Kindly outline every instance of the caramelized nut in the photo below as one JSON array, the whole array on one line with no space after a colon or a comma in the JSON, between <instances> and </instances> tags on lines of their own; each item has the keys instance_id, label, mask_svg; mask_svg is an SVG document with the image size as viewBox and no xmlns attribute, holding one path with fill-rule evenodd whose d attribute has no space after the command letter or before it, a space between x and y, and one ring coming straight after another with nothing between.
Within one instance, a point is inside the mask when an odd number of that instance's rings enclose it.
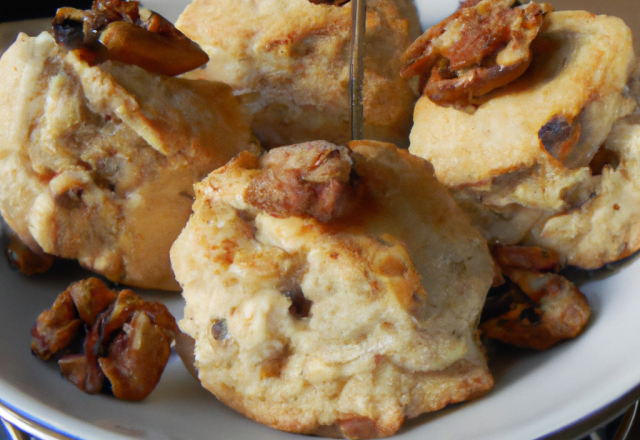
<instances>
[{"instance_id":1,"label":"caramelized nut","mask_svg":"<svg viewBox=\"0 0 640 440\"><path fill-rule=\"evenodd\" d=\"M174 318L163 304L155 302L147 302L130 290L125 290L117 294L109 289L99 279L91 278L73 284L58 297L52 309L44 312L39 316L32 330L32 350L42 359L47 360L54 354L69 347L71 341L85 333L82 353L67 354L58 361L63 376L87 393L96 393L102 390L107 379L113 393L116 397L129 400L142 400L155 388L166 365L171 351L171 344L179 330Z\"/></svg>"},{"instance_id":2,"label":"caramelized nut","mask_svg":"<svg viewBox=\"0 0 640 440\"><path fill-rule=\"evenodd\" d=\"M555 253L535 247L508 246L493 248L492 253L505 278L505 284L491 290L487 298L482 314L480 327L483 337L494 339L520 347L541 350L549 348L562 340L576 337L586 325L590 315L590 307L584 295L565 277L549 271L557 271L560 266L559 256Z\"/></svg>"},{"instance_id":3,"label":"caramelized nut","mask_svg":"<svg viewBox=\"0 0 640 440\"><path fill-rule=\"evenodd\" d=\"M479 97L514 80L524 73L532 59L530 44L538 34L544 14L553 10L549 5L532 3L515 6L516 0L467 0L453 15L429 29L406 50L402 58L404 67L401 73L403 77L420 76L422 92L437 104L465 108Z\"/></svg>"},{"instance_id":4,"label":"caramelized nut","mask_svg":"<svg viewBox=\"0 0 640 440\"><path fill-rule=\"evenodd\" d=\"M148 71L169 76L179 75L204 65L209 61L208 55L194 42L183 35L169 35L151 32L134 24L120 21L109 24L101 34L100 41L108 50L109 59L127 64L136 65Z\"/></svg>"},{"instance_id":5,"label":"caramelized nut","mask_svg":"<svg viewBox=\"0 0 640 440\"><path fill-rule=\"evenodd\" d=\"M103 282L96 278L91 278L74 283L70 286L68 290L75 306L81 318L87 326L91 327L96 321L98 314L108 308L108 306L116 300L117 294L109 289Z\"/></svg>"},{"instance_id":6,"label":"caramelized nut","mask_svg":"<svg viewBox=\"0 0 640 440\"><path fill-rule=\"evenodd\" d=\"M71 8L63 8L59 9L53 22L53 31L56 42L69 50L76 50L80 58L92 65L108 60L107 59L138 66L148 71L170 76L181 74L201 66L209 61L208 55L196 44L175 28L170 22L159 15L145 8L139 8L137 1L108 0L96 0L90 10L82 11Z\"/></svg>"},{"instance_id":7,"label":"caramelized nut","mask_svg":"<svg viewBox=\"0 0 640 440\"><path fill-rule=\"evenodd\" d=\"M354 163L347 148L338 146L322 141L315 141L270 150L261 160L264 170L253 178L246 192L245 199L252 205L277 217L300 216L311 216L322 222L329 222L344 215L353 209L358 199L358 177L352 167Z\"/></svg>"},{"instance_id":8,"label":"caramelized nut","mask_svg":"<svg viewBox=\"0 0 640 440\"><path fill-rule=\"evenodd\" d=\"M130 324L126 324L123 329L109 345L108 356L99 359L100 367L111 384L113 394L119 398L129 400L141 400L147 397L159 381L171 353L170 345L173 338L161 327L153 324L147 313L143 311L136 311Z\"/></svg>"},{"instance_id":9,"label":"caramelized nut","mask_svg":"<svg viewBox=\"0 0 640 440\"><path fill-rule=\"evenodd\" d=\"M31 345L31 350L39 357L44 360L48 360L53 355L69 345L76 336L82 325L82 321L79 317L68 289L58 296L52 308L41 313L38 317L31 331L32 338Z\"/></svg>"}]
</instances>

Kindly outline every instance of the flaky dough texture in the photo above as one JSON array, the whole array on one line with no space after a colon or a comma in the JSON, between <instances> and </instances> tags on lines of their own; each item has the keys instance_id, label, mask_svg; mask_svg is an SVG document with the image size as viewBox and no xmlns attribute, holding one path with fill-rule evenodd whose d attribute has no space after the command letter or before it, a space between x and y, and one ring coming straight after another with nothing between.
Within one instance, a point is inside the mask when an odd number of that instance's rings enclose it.
<instances>
[{"instance_id":1,"label":"flaky dough texture","mask_svg":"<svg viewBox=\"0 0 640 440\"><path fill-rule=\"evenodd\" d=\"M227 85L164 77L149 73L137 67L110 62L92 68L74 53L61 51L48 32L34 38L21 34L0 60L0 130L3 140L0 144L0 210L8 225L34 250L72 259L116 282L147 288L178 289L169 262L169 248L188 219L194 194L192 185L242 150L249 148L251 135L245 113Z\"/></svg>"},{"instance_id":2,"label":"flaky dough texture","mask_svg":"<svg viewBox=\"0 0 640 440\"><path fill-rule=\"evenodd\" d=\"M350 140L349 78L350 48L351 4L340 7L312 4L307 0L195 0L185 10L176 23L177 27L206 51L211 61L202 69L189 73L189 77L213 79L230 84L253 116L252 128L266 148L319 139L340 143ZM400 77L400 56L421 31L414 5L409 0L370 0L368 4L365 43L364 130L365 138L392 142L407 147L415 96L406 80Z\"/></svg>"},{"instance_id":3,"label":"flaky dough texture","mask_svg":"<svg viewBox=\"0 0 640 440\"><path fill-rule=\"evenodd\" d=\"M195 364L202 384L226 404L257 421L285 431L355 438L368 438L392 435L405 419L484 394L494 384L475 331L485 296L493 278L493 264L485 242L434 176L431 165L390 144L362 141L350 143L362 199L350 212L325 224L309 216L272 216L247 201L248 189L271 163L245 152L197 185L193 216L171 249L171 260L186 302L184 319L179 324L182 330L195 339Z\"/></svg>"}]
</instances>

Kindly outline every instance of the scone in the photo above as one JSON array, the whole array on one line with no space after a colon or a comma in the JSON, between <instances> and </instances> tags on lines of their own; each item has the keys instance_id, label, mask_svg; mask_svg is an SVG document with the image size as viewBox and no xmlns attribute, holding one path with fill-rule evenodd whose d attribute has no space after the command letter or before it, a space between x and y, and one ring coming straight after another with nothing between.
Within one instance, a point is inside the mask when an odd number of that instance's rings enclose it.
<instances>
[{"instance_id":1,"label":"scone","mask_svg":"<svg viewBox=\"0 0 640 440\"><path fill-rule=\"evenodd\" d=\"M349 149L321 141L273 149L261 158L245 151L197 185L193 215L171 249L171 261L186 302L184 319L178 323L183 331L195 339L195 365L202 385L231 407L257 421L284 431L353 438L371 438L392 435L406 419L484 394L494 385L476 332L479 315L494 274L493 263L484 240L433 175L432 167L425 161L391 145L369 141L351 142Z\"/></svg>"},{"instance_id":2,"label":"scone","mask_svg":"<svg viewBox=\"0 0 640 440\"><path fill-rule=\"evenodd\" d=\"M230 84L252 114L252 128L264 146L268 148L319 139L342 143L350 140L349 68L350 56L351 4L340 7L313 4L306 0L195 0L185 9L175 26L202 47L212 60L205 67L189 73L189 77L212 79ZM420 27L414 4L408 0L369 0L366 21L364 99L364 138L392 142L407 147L412 112L416 97L407 80L399 76L401 54L419 34Z\"/></svg>"},{"instance_id":3,"label":"scone","mask_svg":"<svg viewBox=\"0 0 640 440\"><path fill-rule=\"evenodd\" d=\"M640 64L638 64L629 81L629 89L636 102L636 109L631 115L616 121L590 167L594 175L592 179L595 189L585 204L572 210L554 215L544 222L539 224L532 232L533 237L544 247L556 250L567 257L570 263L583 267L597 267L606 262L614 261L628 256L640 249L640 135Z\"/></svg>"},{"instance_id":4,"label":"scone","mask_svg":"<svg viewBox=\"0 0 640 440\"><path fill-rule=\"evenodd\" d=\"M192 185L241 151L251 147L251 135L246 115L227 84L179 79L150 73L138 67L110 61L92 67L80 57L78 51L63 51L48 32L33 38L21 34L0 60L0 133L3 139L0 149L0 211L7 223L31 249L78 261L84 266L116 282L145 288L178 289L169 261L170 246L188 220L194 195Z\"/></svg>"},{"instance_id":5,"label":"scone","mask_svg":"<svg viewBox=\"0 0 640 440\"><path fill-rule=\"evenodd\" d=\"M607 145L618 141L606 141L614 123L634 111L636 102L627 83L634 63L631 31L620 19L581 11L549 12L544 17L540 31L531 44L533 56L528 70L517 79L478 98L472 111L438 105L423 95L415 108L410 151L432 162L438 179L446 185L489 242L502 245L521 244L540 246L560 252L564 263L586 268L595 268L628 255L640 247L639 224L629 213L637 204L628 198L637 193L638 182L625 170L632 165L635 147L630 144L610 155ZM612 185L627 198L612 193Z\"/></svg>"}]
</instances>

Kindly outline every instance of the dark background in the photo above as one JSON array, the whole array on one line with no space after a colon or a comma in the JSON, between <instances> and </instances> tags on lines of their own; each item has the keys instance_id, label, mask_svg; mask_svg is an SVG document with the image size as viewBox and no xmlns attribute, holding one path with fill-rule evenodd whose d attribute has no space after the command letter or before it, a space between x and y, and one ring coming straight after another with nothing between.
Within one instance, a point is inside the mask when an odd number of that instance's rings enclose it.
<instances>
[{"instance_id":1,"label":"dark background","mask_svg":"<svg viewBox=\"0 0 640 440\"><path fill-rule=\"evenodd\" d=\"M82 9L86 9L91 8L92 0L0 0L0 22L37 18L53 17L58 7L67 6Z\"/></svg>"}]
</instances>

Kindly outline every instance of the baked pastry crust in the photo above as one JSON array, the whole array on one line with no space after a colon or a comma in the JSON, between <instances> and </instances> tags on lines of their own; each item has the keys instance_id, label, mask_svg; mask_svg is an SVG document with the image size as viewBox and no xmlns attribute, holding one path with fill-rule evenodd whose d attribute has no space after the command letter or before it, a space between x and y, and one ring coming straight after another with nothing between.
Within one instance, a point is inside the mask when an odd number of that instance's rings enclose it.
<instances>
[{"instance_id":1,"label":"baked pastry crust","mask_svg":"<svg viewBox=\"0 0 640 440\"><path fill-rule=\"evenodd\" d=\"M211 59L204 69L197 69L186 75L192 78L205 78L229 83L253 116L252 128L266 148L322 139L341 144L350 140L349 83L351 4L340 7L313 4L306 0L270 0L248 1L222 0L195 0L185 9L175 26L200 45ZM365 138L391 142L407 147L412 112L416 97L407 80L400 77L400 55L420 33L420 26L414 5L409 0L369 0L368 5L365 42L364 129Z\"/></svg>"},{"instance_id":2,"label":"baked pastry crust","mask_svg":"<svg viewBox=\"0 0 640 440\"><path fill-rule=\"evenodd\" d=\"M423 96L415 108L410 151L433 162L438 177L448 188L489 242L502 245L521 244L539 246L560 252L563 263L589 269L598 267L629 255L640 247L631 200L637 192L633 174L636 143L629 131L633 125L627 117L637 106L637 96L632 87L639 73L632 73L635 60L630 29L619 18L595 15L582 11L548 12L538 37L533 42L534 59L528 71L517 80L488 94L474 112L468 113L450 108L439 107ZM612 151L620 165L611 161L595 170L594 165L604 150ZM621 138L625 136L627 143L622 147Z\"/></svg>"},{"instance_id":3,"label":"baked pastry crust","mask_svg":"<svg viewBox=\"0 0 640 440\"><path fill-rule=\"evenodd\" d=\"M528 71L517 80L487 95L483 103L471 114L454 108L438 106L425 97L420 98L415 109L410 151L432 162L438 179L450 187L475 185L505 174L532 168L540 164L570 169L586 166L606 137L615 121L633 110L633 104L622 94L634 62L631 30L617 17L598 16L582 11L548 12L538 38L533 42L534 59ZM538 131L554 117L561 114L570 123L580 123L580 138L560 164L541 144Z\"/></svg>"},{"instance_id":4,"label":"baked pastry crust","mask_svg":"<svg viewBox=\"0 0 640 440\"><path fill-rule=\"evenodd\" d=\"M48 33L32 38L22 33L0 60L0 131L4 139L0 147L0 211L8 224L31 249L65 258L76 259L84 266L120 283L146 288L179 289L170 267L169 248L187 220L191 210L194 183L241 151L251 147L251 135L246 116L229 87L223 84L183 80L149 73L137 67L108 61L92 68L73 52L62 52Z\"/></svg>"},{"instance_id":5,"label":"baked pastry crust","mask_svg":"<svg viewBox=\"0 0 640 440\"><path fill-rule=\"evenodd\" d=\"M195 339L195 366L203 386L228 405L259 422L286 431L358 438L370 438L392 435L406 419L484 394L494 385L477 334L477 321L495 272L486 244L435 177L429 163L391 145L365 141L350 142L359 197L357 206L325 224L309 216L269 215L247 199L251 182L265 174L270 161L244 152L197 185L193 216L171 249L172 264L186 301L185 318L178 323L183 331ZM312 145L338 149L335 145L322 142Z\"/></svg>"}]
</instances>

